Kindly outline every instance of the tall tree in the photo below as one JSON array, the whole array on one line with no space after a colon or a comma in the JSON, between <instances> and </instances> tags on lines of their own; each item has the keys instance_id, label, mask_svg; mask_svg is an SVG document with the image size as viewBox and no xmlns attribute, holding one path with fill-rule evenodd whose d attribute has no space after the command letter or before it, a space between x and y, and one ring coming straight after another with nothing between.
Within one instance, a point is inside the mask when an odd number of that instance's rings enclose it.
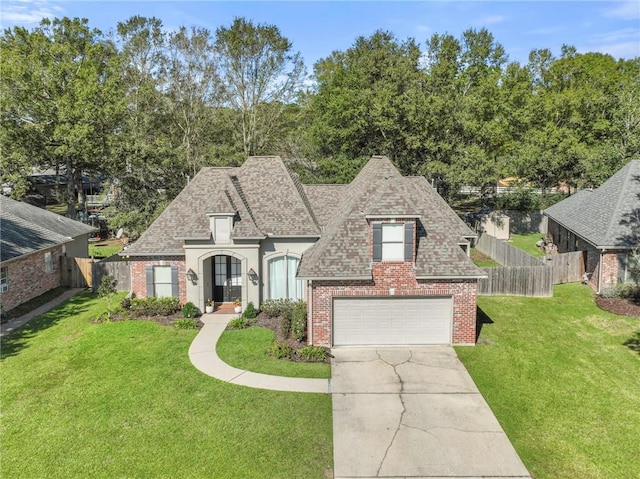
<instances>
[{"instance_id":1,"label":"tall tree","mask_svg":"<svg viewBox=\"0 0 640 479\"><path fill-rule=\"evenodd\" d=\"M19 26L5 31L0 40L0 73L3 85L0 91L0 112L3 132L0 136L4 158L17 161L17 166L50 167L63 167L67 176L67 215L74 218L76 204L75 191L81 180L82 173L101 171L105 163L109 161L108 137L116 131L119 112L114 106L119 86L119 76L115 68L116 49L98 30L90 29L87 20L63 18L50 21L45 19L31 32ZM13 163L8 161L7 168L11 169Z\"/></svg>"},{"instance_id":2,"label":"tall tree","mask_svg":"<svg viewBox=\"0 0 640 479\"><path fill-rule=\"evenodd\" d=\"M272 134L282 120L285 108L296 99L305 75L304 64L300 54L293 51L292 43L273 25L255 24L243 18L235 18L231 26L218 28L216 32L215 46L220 58L221 73L225 86L229 105L236 110L239 116L239 124L242 135L242 144L245 155L265 154L264 147L269 143Z\"/></svg>"}]
</instances>

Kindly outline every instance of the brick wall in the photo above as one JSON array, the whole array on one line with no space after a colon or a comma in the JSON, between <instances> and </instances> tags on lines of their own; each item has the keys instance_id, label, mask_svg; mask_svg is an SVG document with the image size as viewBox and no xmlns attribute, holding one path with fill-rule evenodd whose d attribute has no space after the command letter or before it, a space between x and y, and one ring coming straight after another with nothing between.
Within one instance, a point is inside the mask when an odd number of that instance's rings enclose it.
<instances>
[{"instance_id":1,"label":"brick wall","mask_svg":"<svg viewBox=\"0 0 640 479\"><path fill-rule=\"evenodd\" d=\"M154 257L153 259L145 258L130 258L131 262L131 288L136 297L142 298L147 297L146 276L146 266L177 266L178 270L178 287L180 302L184 304L187 302L186 295L186 277L185 258L180 256L169 256L165 257Z\"/></svg>"},{"instance_id":2,"label":"brick wall","mask_svg":"<svg viewBox=\"0 0 640 479\"><path fill-rule=\"evenodd\" d=\"M315 345L331 345L332 331L332 298L336 296L356 296L360 297L373 296L391 296L390 288L394 289L395 296L453 296L453 344L474 344L476 339L476 306L477 284L475 280L446 281L417 280L412 262L382 262L373 264L373 281L312 281L312 338Z\"/></svg>"},{"instance_id":3,"label":"brick wall","mask_svg":"<svg viewBox=\"0 0 640 479\"><path fill-rule=\"evenodd\" d=\"M8 311L23 303L40 295L60 285L60 258L62 254L62 246L58 246L10 261L3 263L1 267L6 267L8 272L8 290L0 295L0 298L4 311ZM51 252L54 270L51 274L45 272L45 252Z\"/></svg>"},{"instance_id":4,"label":"brick wall","mask_svg":"<svg viewBox=\"0 0 640 479\"><path fill-rule=\"evenodd\" d=\"M619 252L602 253L601 257L602 281L600 288L604 288L608 286L616 285L618 282L618 270L619 266L618 257Z\"/></svg>"}]
</instances>

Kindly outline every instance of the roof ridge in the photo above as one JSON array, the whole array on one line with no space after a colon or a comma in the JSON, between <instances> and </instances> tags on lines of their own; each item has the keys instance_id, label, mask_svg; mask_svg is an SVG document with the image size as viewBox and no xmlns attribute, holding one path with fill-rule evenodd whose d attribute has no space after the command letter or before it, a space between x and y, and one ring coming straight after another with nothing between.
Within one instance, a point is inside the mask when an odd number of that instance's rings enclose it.
<instances>
[{"instance_id":1,"label":"roof ridge","mask_svg":"<svg viewBox=\"0 0 640 479\"><path fill-rule=\"evenodd\" d=\"M295 186L305 206L308 211L315 226L320 230L321 230L319 223L314 213L309 200L305 192L302 184L294 173L285 166L285 169L289 175Z\"/></svg>"},{"instance_id":2,"label":"roof ridge","mask_svg":"<svg viewBox=\"0 0 640 479\"><path fill-rule=\"evenodd\" d=\"M614 225L615 221L620 219L618 215L621 205L624 199L624 194L618 194L613 211L611 217L608 222L605 234L608 237ZM620 190L621 192L625 191L625 186L627 185L632 173L633 168L632 167L634 160L630 160L619 172L623 176ZM607 180L607 182L616 176L615 174ZM627 169L626 173L623 171Z\"/></svg>"},{"instance_id":3,"label":"roof ridge","mask_svg":"<svg viewBox=\"0 0 640 479\"><path fill-rule=\"evenodd\" d=\"M239 196L250 217L256 226L258 225L249 204L244 191L241 185L237 174L230 174L229 178L232 184L238 193Z\"/></svg>"}]
</instances>

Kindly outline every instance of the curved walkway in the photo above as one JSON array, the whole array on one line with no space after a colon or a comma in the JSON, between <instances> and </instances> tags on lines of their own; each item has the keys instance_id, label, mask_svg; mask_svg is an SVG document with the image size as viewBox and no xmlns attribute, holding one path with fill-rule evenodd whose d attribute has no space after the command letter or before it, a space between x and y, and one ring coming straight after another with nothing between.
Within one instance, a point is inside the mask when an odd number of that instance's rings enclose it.
<instances>
[{"instance_id":1,"label":"curved walkway","mask_svg":"<svg viewBox=\"0 0 640 479\"><path fill-rule=\"evenodd\" d=\"M201 320L204 326L193 341L189 349L189 357L191 362L197 369L206 374L217 379L234 384L262 389L291 392L320 393L331 394L330 379L314 379L274 376L246 371L229 366L218 357L216 350L216 344L230 320L237 316L233 314L203 314Z\"/></svg>"}]
</instances>

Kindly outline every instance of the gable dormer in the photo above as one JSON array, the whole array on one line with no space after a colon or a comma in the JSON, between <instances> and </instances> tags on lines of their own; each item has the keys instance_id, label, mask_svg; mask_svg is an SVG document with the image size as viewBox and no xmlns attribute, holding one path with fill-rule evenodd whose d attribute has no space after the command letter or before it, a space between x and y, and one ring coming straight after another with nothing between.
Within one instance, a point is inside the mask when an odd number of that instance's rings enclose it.
<instances>
[{"instance_id":1,"label":"gable dormer","mask_svg":"<svg viewBox=\"0 0 640 479\"><path fill-rule=\"evenodd\" d=\"M210 227L214 244L227 244L231 243L231 232L233 228L233 221L235 214L233 213L217 213L213 214L209 214Z\"/></svg>"}]
</instances>

